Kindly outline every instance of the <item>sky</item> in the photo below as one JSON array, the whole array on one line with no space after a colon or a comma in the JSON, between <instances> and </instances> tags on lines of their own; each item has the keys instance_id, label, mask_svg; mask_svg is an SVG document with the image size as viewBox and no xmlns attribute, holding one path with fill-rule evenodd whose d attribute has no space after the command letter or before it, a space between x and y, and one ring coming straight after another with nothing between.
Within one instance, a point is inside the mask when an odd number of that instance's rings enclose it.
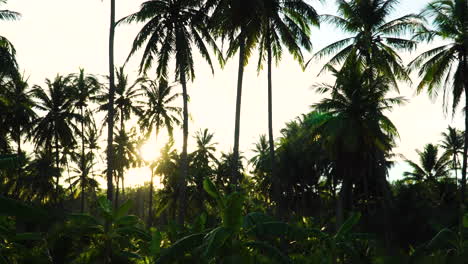
<instances>
[{"instance_id":1,"label":"sky","mask_svg":"<svg viewBox=\"0 0 468 264\"><path fill-rule=\"evenodd\" d=\"M0 8L19 12L23 15L19 21L1 22L0 35L7 37L16 47L18 61L22 71L28 76L30 84L44 85L45 78L53 79L57 74L76 73L81 66L88 73L104 76L108 74L108 48L109 0L11 0ZM227 152L232 148L234 136L234 119L237 72L237 58L232 58L222 70L218 65L213 76L207 64L198 55L195 61L196 77L193 83L188 84L190 98L189 111L192 119L189 125L189 132L192 136L197 130L207 128L214 133L220 151ZM441 139L440 135L449 124L462 128L462 114L457 114L453 120L450 115L444 115L440 100L431 100L426 94L416 95L414 87L418 81L417 76L413 76L413 84L400 84L400 94L408 99L409 103L396 109L388 114L399 130L400 139L394 152L413 160L417 159L416 149L422 149L426 143L438 143ZM314 61L304 72L291 56L284 54L282 61L273 68L273 123L275 136L279 137L279 132L285 123L310 110L310 106L324 97L315 93L311 86L317 83L332 82L332 78L328 75L317 76L325 61ZM267 88L266 71L256 73L257 58L254 54L245 70L242 102L240 148L246 157L251 157L251 150L261 134L267 134ZM116 66L123 65L128 55L132 42L142 24L118 26L116 30L115 47L115 56ZM322 25L320 29L314 29L312 34L313 52L304 54L307 59L323 47L346 36L340 31L332 26ZM429 0L402 0L390 18L418 12L427 4ZM142 0L116 0L116 18L121 18L138 10ZM149 178L149 169L139 169L128 171L126 182L136 185L141 184ZM309 1L320 14L335 14L334 1L326 0L321 3L317 1ZM141 53L137 53L126 66L126 71L132 80L136 78ZM400 160L390 172L390 179L398 179L408 167ZM157 142L153 138L143 152L157 154L164 140ZM408 62L418 54L430 48L428 45L421 45L415 52L402 54L403 61ZM180 149L182 134L175 133L176 146Z\"/></svg>"}]
</instances>

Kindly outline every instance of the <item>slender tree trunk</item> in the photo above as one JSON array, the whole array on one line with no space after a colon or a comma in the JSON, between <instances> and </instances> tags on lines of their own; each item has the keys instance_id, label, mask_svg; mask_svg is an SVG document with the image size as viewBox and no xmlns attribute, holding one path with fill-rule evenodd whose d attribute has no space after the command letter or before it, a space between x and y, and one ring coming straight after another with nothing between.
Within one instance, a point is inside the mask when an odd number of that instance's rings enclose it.
<instances>
[{"instance_id":1,"label":"slender tree trunk","mask_svg":"<svg viewBox=\"0 0 468 264\"><path fill-rule=\"evenodd\" d=\"M466 76L467 66L467 59L466 54L464 54L463 59L463 73L462 75L464 79L465 97L465 128L464 139L463 160L461 180L460 203L460 214L464 213L465 201L466 181L467 165L468 143L468 132L467 134L468 128L468 77ZM461 221L463 216L461 215Z\"/></svg>"},{"instance_id":2,"label":"slender tree trunk","mask_svg":"<svg viewBox=\"0 0 468 264\"><path fill-rule=\"evenodd\" d=\"M151 177L149 195L149 202L148 219L147 226L148 228L152 226L153 222L153 201L154 183L153 181L154 177L154 168L151 168Z\"/></svg>"},{"instance_id":3,"label":"slender tree trunk","mask_svg":"<svg viewBox=\"0 0 468 264\"><path fill-rule=\"evenodd\" d=\"M120 156L118 158L118 177L116 185L117 185L116 191L115 208L118 208L119 204L119 198L118 200L120 190L119 185L121 179L122 181L122 185L123 187L124 168L123 166L125 157L124 153L124 149L123 140L122 142L118 142L119 152L118 152ZM123 108L120 108L120 135L125 135L125 131L124 118ZM122 187L122 191L123 193L123 189Z\"/></svg>"},{"instance_id":4,"label":"slender tree trunk","mask_svg":"<svg viewBox=\"0 0 468 264\"><path fill-rule=\"evenodd\" d=\"M16 129L17 139L16 137L17 143L17 153L18 157L17 170L17 180L13 196L19 199L20 193L20 186L22 183L22 165L21 152L21 129L19 125L17 125L15 131Z\"/></svg>"},{"instance_id":5,"label":"slender tree trunk","mask_svg":"<svg viewBox=\"0 0 468 264\"><path fill-rule=\"evenodd\" d=\"M85 152L85 146L84 140L85 142L84 131L84 123L83 106L80 106L80 112L82 120L81 121L81 171L81 199L80 212L82 213L84 212L85 200L85 156L84 158Z\"/></svg>"},{"instance_id":6,"label":"slender tree trunk","mask_svg":"<svg viewBox=\"0 0 468 264\"><path fill-rule=\"evenodd\" d=\"M270 30L269 28L267 33L268 61L268 123L269 145L269 151L271 174L270 176L272 180L273 186L273 195L276 202L276 216L281 219L284 215L282 211L280 188L280 183L276 169L275 158L275 149L273 131L273 113L272 90L272 55L270 35Z\"/></svg>"},{"instance_id":7,"label":"slender tree trunk","mask_svg":"<svg viewBox=\"0 0 468 264\"><path fill-rule=\"evenodd\" d=\"M56 126L54 131L55 135L55 146L56 154L55 152L56 164L56 168L57 172L56 179L56 201L58 204L59 196L59 181L60 175L59 152L58 137L58 133L56 130Z\"/></svg>"},{"instance_id":8,"label":"slender tree trunk","mask_svg":"<svg viewBox=\"0 0 468 264\"><path fill-rule=\"evenodd\" d=\"M239 150L240 128L241 101L242 93L242 87L244 70L245 54L245 40L241 40L239 47L239 59L238 78L237 87L236 104L235 121L234 144L232 164L231 163L232 169L232 184L237 187L239 185L240 177L238 169L239 157Z\"/></svg>"},{"instance_id":9,"label":"slender tree trunk","mask_svg":"<svg viewBox=\"0 0 468 264\"><path fill-rule=\"evenodd\" d=\"M107 152L107 198L112 204L113 198L113 165L114 153L112 144L113 144L114 111L114 96L115 92L114 73L114 44L115 22L115 0L110 0L110 22L109 45L109 72L110 70L109 79L109 104L107 125L108 125ZM111 263L111 246L110 241L108 238L105 243L105 258L104 263L107 264ZM106 221L105 226L105 230L106 234L109 231L110 225L109 221Z\"/></svg>"},{"instance_id":10,"label":"slender tree trunk","mask_svg":"<svg viewBox=\"0 0 468 264\"><path fill-rule=\"evenodd\" d=\"M153 209L154 183L153 179L154 179L154 168L150 166L151 172L150 188L149 193L149 201L148 220L148 224L147 222L148 227L151 227L153 223L154 219L153 213ZM159 124L156 125L155 134L155 141L157 141L157 139L159 132Z\"/></svg>"},{"instance_id":11,"label":"slender tree trunk","mask_svg":"<svg viewBox=\"0 0 468 264\"><path fill-rule=\"evenodd\" d=\"M181 160L181 172L179 188L179 214L177 220L178 225L183 225L185 217L187 205L186 190L186 180L188 177L188 159L187 154L188 132L188 97L185 70L184 72L185 65L181 62L180 69L180 80L182 85L183 93L183 146Z\"/></svg>"}]
</instances>

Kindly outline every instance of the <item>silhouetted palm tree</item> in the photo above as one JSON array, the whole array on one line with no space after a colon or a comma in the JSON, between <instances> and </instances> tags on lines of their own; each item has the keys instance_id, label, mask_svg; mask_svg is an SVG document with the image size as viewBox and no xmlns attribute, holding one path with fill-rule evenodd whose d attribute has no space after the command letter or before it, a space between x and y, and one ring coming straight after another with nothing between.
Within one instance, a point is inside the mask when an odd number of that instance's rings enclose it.
<instances>
[{"instance_id":1,"label":"silhouetted palm tree","mask_svg":"<svg viewBox=\"0 0 468 264\"><path fill-rule=\"evenodd\" d=\"M330 55L334 55L323 68L322 71L343 63L346 64L350 63L355 59L349 60L351 54L366 65L374 68L383 74L397 87L397 80L404 80L409 81L410 79L401 58L396 51L405 51L412 50L417 46L415 41L402 38L400 36L418 29L422 24L421 18L417 15L412 14L387 21L399 0L361 0L357 1L337 0L338 10L338 15L323 15L322 20L336 26L352 36L338 41L327 46L315 54L314 57L320 59Z\"/></svg>"},{"instance_id":2,"label":"silhouetted palm tree","mask_svg":"<svg viewBox=\"0 0 468 264\"><path fill-rule=\"evenodd\" d=\"M445 95L452 95L452 106L454 110L457 107L463 93L465 93L465 130L468 130L468 77L468 39L467 35L468 27L468 1L464 0L445 0L430 2L421 15L432 18L434 29L424 29L415 36L416 39L431 41L436 38L442 39L450 42L432 49L421 54L409 64L410 69L414 70L418 70L419 76L422 78L417 88L418 93L426 89L431 98L437 96L442 88ZM468 144L468 133L465 132L462 169L461 192L462 204L465 200ZM448 101L444 99L444 103L447 105Z\"/></svg>"},{"instance_id":3,"label":"silhouetted palm tree","mask_svg":"<svg viewBox=\"0 0 468 264\"><path fill-rule=\"evenodd\" d=\"M464 132L460 131L453 127L449 126L447 129L447 132L443 132L442 135L443 139L440 145L445 151L444 155L448 155L448 156L452 157L452 168L454 172L456 182L458 182L458 178L457 173L459 166L458 156L463 154L464 140Z\"/></svg>"},{"instance_id":4,"label":"silhouetted palm tree","mask_svg":"<svg viewBox=\"0 0 468 264\"><path fill-rule=\"evenodd\" d=\"M241 105L244 69L247 64L250 57L258 42L261 37L262 29L261 16L262 18L263 3L259 0L208 0L206 4L206 9L212 10L211 24L215 36L221 37L223 41L227 40L229 44L227 52L227 58L232 58L238 51L239 55L239 60L237 84L235 120L234 138L233 155L231 167L231 184L238 185L240 177L238 169L239 155L240 123Z\"/></svg>"},{"instance_id":5,"label":"silhouetted palm tree","mask_svg":"<svg viewBox=\"0 0 468 264\"><path fill-rule=\"evenodd\" d=\"M81 142L80 165L79 167L82 173L82 182L85 183L85 173L87 172L86 167L85 160L87 155L85 153L85 124L88 118L90 117L85 114L89 113L89 109L88 106L91 99L99 92L100 88L100 84L96 77L92 75L85 75L84 69L80 69L78 74L71 75L71 84L72 86L71 95L75 102L75 107L79 109L80 119L80 132ZM84 189L86 185L82 184L81 195L81 203L80 210L82 214L84 210L85 191Z\"/></svg>"},{"instance_id":6,"label":"silhouetted palm tree","mask_svg":"<svg viewBox=\"0 0 468 264\"><path fill-rule=\"evenodd\" d=\"M16 51L13 45L6 37L0 36L0 76L2 77L7 76L13 78L18 78L19 76L18 71L18 67L16 59ZM21 15L16 12L8 10L0 10L0 20L8 21L15 20L19 19ZM7 0L0 0L0 4L4 4L7 3Z\"/></svg>"},{"instance_id":7,"label":"silhouetted palm tree","mask_svg":"<svg viewBox=\"0 0 468 264\"><path fill-rule=\"evenodd\" d=\"M46 79L46 90L36 84L33 88L32 94L37 100L35 107L40 111L46 112L36 120L32 133L36 148L40 146L45 147L46 151L52 154L52 147L54 144L55 152L55 159L57 171L56 180L56 190L59 191L60 165L60 148L65 148L75 145L76 141L74 137L74 132L79 130L75 125L75 121L80 119L80 116L72 111L74 101L70 96L70 78L58 75L53 81Z\"/></svg>"},{"instance_id":8,"label":"silhouetted palm tree","mask_svg":"<svg viewBox=\"0 0 468 264\"><path fill-rule=\"evenodd\" d=\"M432 144L426 144L423 151L417 151L419 158L419 164L416 163L410 160L405 161L412 167L413 171L409 172L404 172L404 176L408 178L406 179L417 181L415 182L429 181L434 182L441 178L445 178L449 176L450 172L450 156L444 154L439 156L439 150L437 146Z\"/></svg>"},{"instance_id":9,"label":"silhouetted palm tree","mask_svg":"<svg viewBox=\"0 0 468 264\"><path fill-rule=\"evenodd\" d=\"M174 55L175 61L175 69L176 77L180 82L182 86L183 104L183 147L181 157L180 191L178 224L183 224L186 210L186 180L188 176L188 163L187 152L188 130L188 102L187 81L193 80L195 76L193 54L192 49L194 45L213 70L212 63L208 49L207 44L212 47L217 55L221 54L218 50L216 44L209 31L208 26L208 14L202 10L203 1L191 0L151 0L143 3L139 11L121 20L128 23L135 22L144 22L146 23L135 39L129 57L133 55L136 51L146 44L140 66L140 71L146 72L152 65L157 56L157 66L156 70L158 77L167 79L169 61Z\"/></svg>"},{"instance_id":10,"label":"silhouetted palm tree","mask_svg":"<svg viewBox=\"0 0 468 264\"><path fill-rule=\"evenodd\" d=\"M268 136L271 173L271 179L274 183L274 192L277 197L280 195L279 182L276 176L275 162L275 149L273 131L272 74L272 68L273 58L278 63L281 59L283 52L283 44L299 63L303 64L303 55L301 50L301 46L310 52L312 46L310 39L310 25L319 25L319 18L314 8L302 0L262 0L263 6L262 18L263 20L261 38L259 42L259 57L258 70L261 70L263 62L266 60L267 64L268 84ZM282 214L277 210L278 215Z\"/></svg>"},{"instance_id":11,"label":"silhouetted palm tree","mask_svg":"<svg viewBox=\"0 0 468 264\"><path fill-rule=\"evenodd\" d=\"M390 111L395 105L399 105L405 102L402 97L386 98L388 91L393 88L391 78L381 74L377 74L359 62L357 57L353 55L352 63L348 64L340 71L332 69L337 79L335 85L320 85L316 87L318 92L331 94L331 98L326 98L312 106L316 110L331 115L322 121L318 129L331 159L334 163L336 178L342 180L342 184L338 212L339 224L343 219L343 209L348 211L352 204L351 194L355 185L366 199L375 195L382 196L388 207L389 198L388 182L386 180L388 165L387 157L391 152L394 145L394 140L398 135L397 129L385 114L386 111Z\"/></svg>"}]
</instances>

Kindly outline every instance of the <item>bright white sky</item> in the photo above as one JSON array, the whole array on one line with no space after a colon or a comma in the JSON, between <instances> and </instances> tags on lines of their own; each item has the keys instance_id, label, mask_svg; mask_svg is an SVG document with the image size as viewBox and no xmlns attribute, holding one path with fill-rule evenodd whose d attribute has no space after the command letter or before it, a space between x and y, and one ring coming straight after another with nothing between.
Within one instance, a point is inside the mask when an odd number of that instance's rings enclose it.
<instances>
[{"instance_id":1,"label":"bright white sky","mask_svg":"<svg viewBox=\"0 0 468 264\"><path fill-rule=\"evenodd\" d=\"M79 67L83 67L90 74L108 75L108 50L109 0L10 0L2 9L14 10L22 14L21 20L13 22L2 22L0 35L7 37L15 45L20 66L29 78L31 84L43 85L45 78L53 78L57 73L64 74L77 72ZM223 70L217 67L214 77L205 62L199 58L196 62L196 80L188 86L191 99L189 108L192 118L189 128L192 135L199 129L209 128L215 135L219 150L227 152L232 147L233 141L236 79L237 75L237 59L232 59ZM440 133L450 124L463 128L460 114L456 117L454 122L443 114L440 102L433 102L424 94L415 97L413 86L401 85L401 95L410 99L410 103L397 109L389 115L399 130L401 139L395 152L411 159L416 159L415 149L421 149L425 143L437 143L440 139ZM274 130L277 137L284 123L310 110L309 106L322 98L310 88L315 83L330 80L329 76L316 76L324 62L315 62L304 72L290 56L284 56L282 62L274 69L273 78L274 100ZM242 106L241 125L241 149L249 157L252 149L260 134L267 134L267 106L266 71L257 75L255 55L245 72ZM124 26L117 27L115 61L119 67L126 59L132 42L141 25ZM342 32L328 25L322 25L321 29L314 30L312 38L315 51L345 36ZM392 17L418 12L427 4L429 0L402 0ZM143 0L117 0L117 19L136 11ZM140 184L149 178L149 170L132 170L126 180L127 183ZM335 13L334 1L327 1L322 4L317 1L310 1L320 13ZM130 76L135 79L140 56L138 53L130 62L126 69ZM400 176L408 167L400 162L390 173L392 180ZM408 61L429 47L421 46L419 50L411 54L404 54L403 58ZM176 135L176 142L181 142L181 133Z\"/></svg>"}]
</instances>

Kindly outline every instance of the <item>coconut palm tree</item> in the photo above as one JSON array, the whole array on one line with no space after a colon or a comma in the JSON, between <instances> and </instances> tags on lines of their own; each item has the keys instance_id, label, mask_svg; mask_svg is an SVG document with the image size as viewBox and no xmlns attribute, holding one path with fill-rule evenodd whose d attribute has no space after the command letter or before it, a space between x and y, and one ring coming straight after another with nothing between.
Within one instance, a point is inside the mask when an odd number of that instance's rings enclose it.
<instances>
[{"instance_id":1,"label":"coconut palm tree","mask_svg":"<svg viewBox=\"0 0 468 264\"><path fill-rule=\"evenodd\" d=\"M85 175L87 167L85 163L86 156L85 151L85 124L88 119L89 121L89 115L87 116L84 114L89 113L88 105L90 100L99 92L100 88L100 84L96 77L92 75L85 75L84 69L80 69L78 74L74 74L69 77L71 77L72 97L75 101L75 107L78 108L79 113L80 117L80 132L81 142L80 165L79 167L82 173L82 182L86 181L85 180ZM81 205L80 210L82 214L84 210L84 204L85 186L86 185L82 184L81 197Z\"/></svg>"},{"instance_id":2,"label":"coconut palm tree","mask_svg":"<svg viewBox=\"0 0 468 264\"><path fill-rule=\"evenodd\" d=\"M60 165L60 148L70 147L76 144L74 136L74 132L78 130L75 124L75 120L80 120L80 115L73 111L74 100L70 96L70 78L57 75L53 81L46 79L46 90L36 84L33 88L32 94L36 100L35 108L46 114L36 119L32 132L34 144L38 147L43 147L52 154L52 147L54 144L55 152L55 161L57 170L56 179L56 190L59 191Z\"/></svg>"},{"instance_id":3,"label":"coconut palm tree","mask_svg":"<svg viewBox=\"0 0 468 264\"><path fill-rule=\"evenodd\" d=\"M447 178L450 174L450 156L443 154L439 156L439 150L437 146L433 144L427 144L422 151L417 150L419 158L419 164L410 160L406 160L407 164L412 168L412 172L404 172L404 176L409 180L413 180L417 182L427 181L434 182L441 178Z\"/></svg>"},{"instance_id":4,"label":"coconut palm tree","mask_svg":"<svg viewBox=\"0 0 468 264\"><path fill-rule=\"evenodd\" d=\"M263 0L263 17L261 38L259 42L259 55L258 70L260 71L265 60L267 64L268 88L268 133L270 164L272 177L271 178L275 183L275 194L278 198L280 191L275 166L275 151L273 131L272 74L272 67L273 59L278 63L281 59L283 52L283 44L288 50L301 65L303 64L303 55L300 47L310 51L312 47L310 40L310 25L319 26L319 17L314 8L303 0Z\"/></svg>"},{"instance_id":5,"label":"coconut palm tree","mask_svg":"<svg viewBox=\"0 0 468 264\"><path fill-rule=\"evenodd\" d=\"M239 55L239 59L237 83L234 139L233 154L231 168L231 183L235 185L239 185L240 176L238 164L239 160L240 118L244 69L261 36L262 28L261 18L262 16L263 5L261 0L207 0L206 5L206 10L212 10L211 24L215 36L221 37L223 41L227 40L229 45L227 52L227 59L232 58L238 51Z\"/></svg>"},{"instance_id":6,"label":"coconut palm tree","mask_svg":"<svg viewBox=\"0 0 468 264\"><path fill-rule=\"evenodd\" d=\"M6 37L0 36L0 77L7 76L14 78L19 78L18 69L18 65L15 57L16 51L13 45ZM21 15L16 12L8 10L0 10L0 20L6 21L10 21L19 19ZM0 4L6 4L8 0L0 0Z\"/></svg>"},{"instance_id":7,"label":"coconut palm tree","mask_svg":"<svg viewBox=\"0 0 468 264\"><path fill-rule=\"evenodd\" d=\"M127 23L138 22L146 23L135 39L129 57L133 55L137 50L146 45L140 65L140 71L145 72L150 68L157 56L157 65L156 70L158 77L167 79L169 61L174 54L175 62L175 73L182 86L183 108L183 147L181 157L180 191L178 224L183 224L186 210L186 181L188 174L187 144L188 138L188 101L187 82L193 80L195 76L192 47L195 46L213 70L213 65L207 45L212 47L220 60L222 55L209 31L208 24L208 14L202 10L203 1L191 0L151 0L143 3L139 11L120 20Z\"/></svg>"},{"instance_id":8,"label":"coconut palm tree","mask_svg":"<svg viewBox=\"0 0 468 264\"><path fill-rule=\"evenodd\" d=\"M322 136L322 140L330 158L334 164L335 178L343 181L337 211L339 223L343 221L343 213L352 207L352 193L354 184L357 193L362 197L364 201L376 196L384 197L384 206L388 206L390 197L386 177L389 163L387 159L394 145L394 140L398 135L397 129L385 114L386 111L391 111L394 106L402 104L406 101L401 97L387 98L386 93L393 88L391 78L381 74L377 74L366 67L355 54L352 59L353 63L348 64L340 71L332 69L337 79L335 85L316 85L317 92L331 94L331 98L326 98L313 106L314 110L330 114L317 128Z\"/></svg>"},{"instance_id":9,"label":"coconut palm tree","mask_svg":"<svg viewBox=\"0 0 468 264\"><path fill-rule=\"evenodd\" d=\"M397 89L397 80L402 80L409 81L410 79L401 58L396 51L408 51L413 50L416 46L416 42L412 40L401 38L406 32L411 32L417 30L422 24L421 18L417 15L411 14L390 20L388 19L398 3L398 0L361 0L357 1L343 0L337 0L338 10L338 15L322 15L322 21L334 25L352 36L338 41L331 44L322 49L315 54L314 58L321 59L330 55L334 55L322 69L322 71L326 70L331 66L336 67L337 65L351 63L353 59L349 60L351 54L364 62L367 66L372 67L386 75Z\"/></svg>"},{"instance_id":10,"label":"coconut palm tree","mask_svg":"<svg viewBox=\"0 0 468 264\"><path fill-rule=\"evenodd\" d=\"M449 0L439 1L430 2L421 14L427 17L433 18L433 29L426 29L422 30L414 37L419 40L431 41L436 38L447 41L443 45L433 48L421 54L409 64L410 70L417 70L421 80L417 88L417 92L422 92L425 88L431 97L436 97L442 90L445 95L452 95L452 100L451 104L454 111L460 101L462 94L465 93L465 130L468 130L468 77L468 37L466 32L468 31L468 1L464 0ZM465 133L463 155L461 187L461 202L464 203L465 199L467 163L468 145L468 133ZM450 102L444 100L445 106Z\"/></svg>"},{"instance_id":11,"label":"coconut palm tree","mask_svg":"<svg viewBox=\"0 0 468 264\"><path fill-rule=\"evenodd\" d=\"M155 134L155 138L157 139L161 128L166 128L170 137L173 133L174 125L179 125L180 123L179 117L182 111L181 107L171 106L171 105L181 94L177 93L173 93L174 86L170 86L166 80L162 79L159 82L147 79L140 85L146 98L145 101L147 107L143 110L138 122L139 126L146 132L147 137L151 134L154 128Z\"/></svg>"},{"instance_id":12,"label":"coconut palm tree","mask_svg":"<svg viewBox=\"0 0 468 264\"><path fill-rule=\"evenodd\" d=\"M137 86L142 82L143 78L139 78L132 83L129 80L128 75L124 72L124 67L116 68L116 82L114 104L115 113L114 114L114 123L119 122L120 126L118 129L119 133L126 133L125 122L131 119L134 115L141 116L143 102L137 100L142 96L141 89ZM109 108L108 103L109 93L104 93L95 97L97 102L101 104L96 111L105 111ZM123 153L125 152L122 149L114 150L114 162L124 157L117 156L116 152ZM118 177L122 178L124 176L122 169L123 167L114 164L114 170L119 166ZM108 120L108 115L106 115L105 120ZM123 148L125 146L119 146L119 148ZM121 178L122 183L125 181ZM122 186L122 191L125 189ZM119 191L119 188L115 189Z\"/></svg>"},{"instance_id":13,"label":"coconut palm tree","mask_svg":"<svg viewBox=\"0 0 468 264\"><path fill-rule=\"evenodd\" d=\"M464 138L464 132L460 131L453 127L448 126L447 131L442 133L443 140L440 145L445 151L444 155L448 155L448 156L452 157L452 168L454 172L456 183L458 180L457 172L459 168L459 164L458 157L459 155L463 154Z\"/></svg>"},{"instance_id":14,"label":"coconut palm tree","mask_svg":"<svg viewBox=\"0 0 468 264\"><path fill-rule=\"evenodd\" d=\"M114 159L113 139L114 131L114 116L115 112L114 105L115 88L114 53L114 42L116 22L115 19L115 6L116 8L115 0L110 0L110 14L109 37L109 86L107 108L107 116L106 120L107 124L107 168L106 178L107 182L107 198L112 204L113 200L113 194L114 190L113 183L113 175L114 167L112 163ZM106 245L106 256L110 256L110 245ZM109 224L107 223L105 224L106 230L109 228ZM106 261L107 264L107 258Z\"/></svg>"},{"instance_id":15,"label":"coconut palm tree","mask_svg":"<svg viewBox=\"0 0 468 264\"><path fill-rule=\"evenodd\" d=\"M190 165L192 172L191 174L192 182L195 186L196 190L195 197L198 203L198 207L202 212L203 208L203 202L205 199L205 192L203 187L203 183L205 179L209 179L214 177L215 172L213 168L217 165L218 161L215 155L217 143L213 142L214 134L210 133L208 129L204 129L196 132L194 138L196 142L196 147L195 151L190 154Z\"/></svg>"}]
</instances>

